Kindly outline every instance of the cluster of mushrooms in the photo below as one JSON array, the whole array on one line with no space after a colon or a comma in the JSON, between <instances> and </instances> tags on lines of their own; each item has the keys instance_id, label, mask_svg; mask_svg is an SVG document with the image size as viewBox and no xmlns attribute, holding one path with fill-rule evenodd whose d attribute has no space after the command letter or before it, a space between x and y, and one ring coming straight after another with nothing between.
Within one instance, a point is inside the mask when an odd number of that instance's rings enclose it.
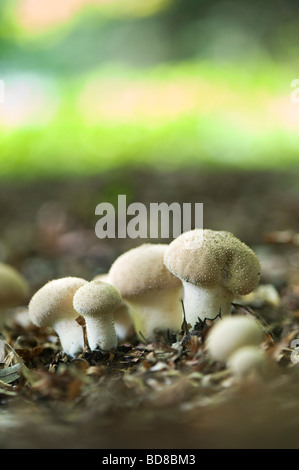
<instances>
[{"instance_id":1,"label":"cluster of mushrooms","mask_svg":"<svg viewBox=\"0 0 299 470\"><path fill-rule=\"evenodd\" d=\"M250 318L231 316L231 305L235 296L248 294L258 286L261 270L259 261L254 251L229 232L204 229L195 229L181 234L168 245L162 244L145 243L122 254L115 260L107 274L97 276L91 281L76 277L67 277L50 281L37 291L29 301L29 315L32 322L39 327L52 327L59 337L63 351L74 358L83 351L85 346L83 327L78 317L84 320L87 341L90 350L110 351L117 348L119 339L125 338L132 324L137 337L142 341L155 341L160 333L167 332L178 334L182 331L183 320L188 326L190 331L207 319L213 320L221 317L212 328L207 343L211 356L218 360L229 361L233 368L232 354L245 347L253 362L262 362L261 351L258 346L262 338L262 333L259 324ZM244 358L238 361L244 364Z\"/></svg>"}]
</instances>

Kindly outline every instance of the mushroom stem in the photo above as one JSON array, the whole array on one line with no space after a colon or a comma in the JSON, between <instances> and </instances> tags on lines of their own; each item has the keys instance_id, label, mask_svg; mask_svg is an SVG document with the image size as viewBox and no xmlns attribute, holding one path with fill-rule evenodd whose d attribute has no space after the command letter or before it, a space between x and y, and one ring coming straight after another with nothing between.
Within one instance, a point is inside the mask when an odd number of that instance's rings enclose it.
<instances>
[{"instance_id":1,"label":"mushroom stem","mask_svg":"<svg viewBox=\"0 0 299 470\"><path fill-rule=\"evenodd\" d=\"M116 332L113 318L113 314L107 314L99 318L85 315L86 332L90 349L94 350L98 347L104 351L108 351L112 349L116 349L118 344Z\"/></svg>"},{"instance_id":2,"label":"mushroom stem","mask_svg":"<svg viewBox=\"0 0 299 470\"><path fill-rule=\"evenodd\" d=\"M183 280L184 296L184 307L187 323L191 325L193 330L197 322L207 319L215 319L221 311L221 317L231 313L231 303L233 300L233 294L224 287L219 285L215 286L205 286L205 287L193 284Z\"/></svg>"},{"instance_id":3,"label":"mushroom stem","mask_svg":"<svg viewBox=\"0 0 299 470\"><path fill-rule=\"evenodd\" d=\"M182 294L181 286L175 288L169 289L166 293L163 289L159 290L145 292L141 295L127 300L131 307L130 312L132 316L135 330L139 339L145 339L149 341L155 341L157 333L165 331L179 332L181 329L183 320L181 300ZM157 329L157 324L159 325Z\"/></svg>"},{"instance_id":4,"label":"mushroom stem","mask_svg":"<svg viewBox=\"0 0 299 470\"><path fill-rule=\"evenodd\" d=\"M56 332L59 337L62 348L65 353L73 357L75 357L79 353L83 351L84 347L84 341L83 330L81 326L77 323L75 319L63 319L65 320L56 321L53 326Z\"/></svg>"}]
</instances>

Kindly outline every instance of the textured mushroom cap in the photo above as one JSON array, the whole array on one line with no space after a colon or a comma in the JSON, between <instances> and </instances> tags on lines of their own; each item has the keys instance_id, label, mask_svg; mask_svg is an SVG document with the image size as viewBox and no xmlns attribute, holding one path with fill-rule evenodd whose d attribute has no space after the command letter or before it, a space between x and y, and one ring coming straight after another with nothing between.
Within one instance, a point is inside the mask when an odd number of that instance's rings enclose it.
<instances>
[{"instance_id":1,"label":"textured mushroom cap","mask_svg":"<svg viewBox=\"0 0 299 470\"><path fill-rule=\"evenodd\" d=\"M124 298L128 298L140 295L149 291L179 287L182 283L177 277L173 276L165 266L163 260L167 245L163 244L153 244L147 243L141 245L126 252L119 256L111 266L108 276L108 281L118 288Z\"/></svg>"},{"instance_id":2,"label":"textured mushroom cap","mask_svg":"<svg viewBox=\"0 0 299 470\"><path fill-rule=\"evenodd\" d=\"M207 349L212 357L217 360L226 362L230 356L238 349L245 346L257 346L262 342L263 336L263 332L261 327L257 321L248 317L240 315L226 317L214 324L207 337L207 341L206 343Z\"/></svg>"},{"instance_id":3,"label":"textured mushroom cap","mask_svg":"<svg viewBox=\"0 0 299 470\"><path fill-rule=\"evenodd\" d=\"M55 323L55 321L69 318L77 318L78 314L73 306L73 297L76 291L82 286L88 282L81 278L73 277L67 277L49 281L34 294L29 303L29 315L32 322L39 327L46 326L52 327Z\"/></svg>"},{"instance_id":4,"label":"textured mushroom cap","mask_svg":"<svg viewBox=\"0 0 299 470\"><path fill-rule=\"evenodd\" d=\"M83 286L74 294L73 303L75 310L82 315L96 317L102 314L112 313L121 305L122 299L121 295L118 289L110 284L98 280L94 280Z\"/></svg>"},{"instance_id":5,"label":"textured mushroom cap","mask_svg":"<svg viewBox=\"0 0 299 470\"><path fill-rule=\"evenodd\" d=\"M164 257L164 262L169 271L182 280L195 284L199 284L205 286L221 285L233 293L244 295L254 290L258 283L261 271L261 267L258 259L255 253L246 244L242 242L229 232L223 231L215 231L207 229L195 229L182 234L169 244Z\"/></svg>"},{"instance_id":6,"label":"textured mushroom cap","mask_svg":"<svg viewBox=\"0 0 299 470\"><path fill-rule=\"evenodd\" d=\"M9 265L4 263L0 263L0 308L3 307L15 306L23 302L27 302L29 294L29 285L25 279L16 269Z\"/></svg>"}]
</instances>

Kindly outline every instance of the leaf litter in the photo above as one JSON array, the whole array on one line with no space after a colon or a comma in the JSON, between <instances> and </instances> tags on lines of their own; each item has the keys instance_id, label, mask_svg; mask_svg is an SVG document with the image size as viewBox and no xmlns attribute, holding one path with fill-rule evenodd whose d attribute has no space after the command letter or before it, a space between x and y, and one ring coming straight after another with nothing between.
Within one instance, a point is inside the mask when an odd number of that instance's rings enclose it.
<instances>
[{"instance_id":1,"label":"leaf litter","mask_svg":"<svg viewBox=\"0 0 299 470\"><path fill-rule=\"evenodd\" d=\"M236 427L241 425L236 416L236 410L243 401L240 416L247 415L254 403L260 409L270 392L277 410L298 409L292 391L298 379L298 365L290 360L294 349L290 345L299 333L299 320L297 312L299 289L293 285L283 291L280 307L271 305L274 321L269 321L269 304L260 300L258 306L234 303L232 313L252 316L260 322L265 334L263 347L273 362L273 370L266 380L255 377L241 383L236 382L224 364L210 360L205 350L205 338L214 322L209 322L196 331L190 332L186 330L172 342L167 338L155 343L140 343L134 338L129 342L121 344L115 352L107 354L98 350L92 351L86 350L75 359L68 356L62 352L56 336L53 332L28 325L15 324L4 327L1 343L5 351L0 366L0 420L2 409L12 413L18 409L20 431L35 421L43 430L43 436L49 436L49 429L55 430L57 436L63 436L66 447L94 447L106 445L111 447L127 445L146 446L146 441L140 443L136 435L139 429L147 442L156 443L156 439L143 429L148 426L161 432L165 426L175 442L174 433L178 425L188 431L181 438L181 446L194 445L194 436L197 436L197 445L216 446L210 430L203 438L203 428L216 426L217 433L225 420ZM89 430L88 437L79 437L77 424ZM33 433L34 445L41 446L40 437ZM50 441L54 447L60 447L52 433ZM227 410L232 410L232 403L236 404L231 417L227 416ZM114 441L111 431L118 422ZM257 440L250 435L246 444ZM158 416L161 430L156 422ZM220 422L216 420L217 411ZM282 311L277 315L277 308ZM217 445L224 445L222 440Z\"/></svg>"}]
</instances>

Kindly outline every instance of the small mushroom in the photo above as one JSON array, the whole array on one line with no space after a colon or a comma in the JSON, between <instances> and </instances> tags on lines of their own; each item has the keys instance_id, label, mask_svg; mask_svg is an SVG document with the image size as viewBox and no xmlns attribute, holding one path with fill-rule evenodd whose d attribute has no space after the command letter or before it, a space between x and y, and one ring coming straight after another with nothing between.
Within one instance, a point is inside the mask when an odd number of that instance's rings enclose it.
<instances>
[{"instance_id":1,"label":"small mushroom","mask_svg":"<svg viewBox=\"0 0 299 470\"><path fill-rule=\"evenodd\" d=\"M246 295L242 296L236 296L234 300L236 303L240 303L244 305L250 305L254 307L260 307L263 305L267 304L275 308L279 307L281 304L281 299L279 294L276 288L271 284L262 284L257 287L254 291Z\"/></svg>"},{"instance_id":2,"label":"small mushroom","mask_svg":"<svg viewBox=\"0 0 299 470\"><path fill-rule=\"evenodd\" d=\"M39 327L50 327L54 329L59 337L62 348L64 352L71 356L75 356L84 349L84 341L83 330L76 320L79 315L73 306L73 297L76 291L82 286L88 282L82 278L72 277L65 277L59 279L51 280L42 287L34 294L29 303L29 315L32 322Z\"/></svg>"},{"instance_id":3,"label":"small mushroom","mask_svg":"<svg viewBox=\"0 0 299 470\"><path fill-rule=\"evenodd\" d=\"M263 339L263 331L259 323L255 320L246 316L240 315L233 316L230 316L220 320L212 326L207 336L206 343L206 348L210 355L215 360L226 363L234 352L240 348L246 346L259 346Z\"/></svg>"},{"instance_id":4,"label":"small mushroom","mask_svg":"<svg viewBox=\"0 0 299 470\"><path fill-rule=\"evenodd\" d=\"M120 306L115 310L114 315L114 321L116 333L119 340L123 341L133 336L134 332L134 328L132 318L130 314L130 308L127 302L123 298ZM108 273L100 274L95 276L93 280L98 280L109 283L108 277Z\"/></svg>"},{"instance_id":5,"label":"small mushroom","mask_svg":"<svg viewBox=\"0 0 299 470\"><path fill-rule=\"evenodd\" d=\"M2 320L6 318L8 310L9 309L26 303L27 304L29 296L29 286L25 278L13 267L5 263L0 263L0 311L3 312Z\"/></svg>"},{"instance_id":6,"label":"small mushroom","mask_svg":"<svg viewBox=\"0 0 299 470\"><path fill-rule=\"evenodd\" d=\"M244 346L236 350L229 358L227 362L228 367L236 379L243 379L249 376L259 377L263 377L267 375L268 371L268 359L265 353L262 349L257 346Z\"/></svg>"},{"instance_id":7,"label":"small mushroom","mask_svg":"<svg viewBox=\"0 0 299 470\"><path fill-rule=\"evenodd\" d=\"M182 308L181 304L182 290L182 286L180 280L169 272L163 264L163 259L167 245L161 244L156 244L146 243L129 250L118 257L112 265L108 274L108 282L117 287L120 291L122 296L129 305L136 333L140 340L155 341L158 333L173 332L180 332L182 323Z\"/></svg>"},{"instance_id":8,"label":"small mushroom","mask_svg":"<svg viewBox=\"0 0 299 470\"><path fill-rule=\"evenodd\" d=\"M218 315L222 316L231 313L231 304L235 294L245 295L255 289L259 281L261 269L259 261L255 252L229 232L204 229L195 229L182 234L170 243L165 253L164 262L169 271L182 281L184 289L184 307L187 321L193 330L198 322L207 319L214 320Z\"/></svg>"},{"instance_id":9,"label":"small mushroom","mask_svg":"<svg viewBox=\"0 0 299 470\"><path fill-rule=\"evenodd\" d=\"M110 284L98 280L94 280L83 286L75 293L73 301L74 307L78 313L84 317L86 325L86 333L90 349L95 350L98 346L101 350L108 351L117 347L117 337L114 324L114 313L121 303L121 295L118 289Z\"/></svg>"}]
</instances>

